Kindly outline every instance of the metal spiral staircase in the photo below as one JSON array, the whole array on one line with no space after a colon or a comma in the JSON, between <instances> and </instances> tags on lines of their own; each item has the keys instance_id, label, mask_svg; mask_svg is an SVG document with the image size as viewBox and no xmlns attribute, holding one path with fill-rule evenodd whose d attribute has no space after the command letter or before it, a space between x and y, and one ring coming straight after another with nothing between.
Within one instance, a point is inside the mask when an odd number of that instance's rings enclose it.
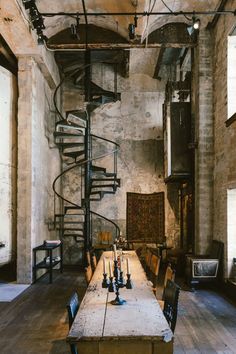
<instances>
[{"instance_id":1,"label":"metal spiral staircase","mask_svg":"<svg viewBox=\"0 0 236 354\"><path fill-rule=\"evenodd\" d=\"M62 81L57 88L54 95L54 104L60 120L55 123L54 140L60 151L62 162L63 170L55 179L53 183L53 190L55 194L55 211L59 206L60 212L55 212L54 219L54 227L63 242L66 238L72 238L74 242L82 244L85 252L93 247L92 223L97 218L101 218L104 224L108 224L113 228L113 237L118 237L120 232L118 225L106 217L91 210L90 205L91 202L100 202L106 194L115 194L120 184L120 180L117 176L117 154L120 146L115 142L99 136L91 134L90 115L93 109L98 107L99 103L95 102L90 97L90 102L86 103L86 111L71 111L65 119L57 108L55 99L58 88L62 85ZM71 192L67 185L68 177L73 172L73 178L77 178L77 188L72 198ZM99 165L99 160L108 156L112 162L108 165L114 167L108 171L106 168ZM106 146L106 151L104 151L104 143ZM101 97L101 103L105 100Z\"/></svg>"}]
</instances>

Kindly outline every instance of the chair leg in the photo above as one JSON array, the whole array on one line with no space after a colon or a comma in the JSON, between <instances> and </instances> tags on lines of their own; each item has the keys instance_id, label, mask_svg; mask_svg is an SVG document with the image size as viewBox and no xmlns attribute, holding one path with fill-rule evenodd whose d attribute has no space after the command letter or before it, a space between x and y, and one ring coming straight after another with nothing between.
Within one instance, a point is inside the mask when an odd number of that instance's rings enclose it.
<instances>
[{"instance_id":1,"label":"chair leg","mask_svg":"<svg viewBox=\"0 0 236 354\"><path fill-rule=\"evenodd\" d=\"M77 348L76 344L70 344L71 354L78 354Z\"/></svg>"}]
</instances>

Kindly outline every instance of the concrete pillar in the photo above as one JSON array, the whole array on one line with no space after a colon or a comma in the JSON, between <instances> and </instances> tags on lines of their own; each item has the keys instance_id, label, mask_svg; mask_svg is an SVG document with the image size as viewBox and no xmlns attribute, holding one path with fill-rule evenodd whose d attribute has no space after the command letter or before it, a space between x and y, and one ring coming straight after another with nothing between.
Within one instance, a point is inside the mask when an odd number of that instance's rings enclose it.
<instances>
[{"instance_id":1,"label":"concrete pillar","mask_svg":"<svg viewBox=\"0 0 236 354\"><path fill-rule=\"evenodd\" d=\"M212 233L213 227L213 155L214 151L213 128L213 95L212 62L212 40L209 30L202 29L199 34L199 41L198 46L195 51L194 64L194 83L193 87L194 93L194 103L195 129L195 138L198 144L195 155L195 252L202 254L206 253L213 237Z\"/></svg>"},{"instance_id":2,"label":"concrete pillar","mask_svg":"<svg viewBox=\"0 0 236 354\"><path fill-rule=\"evenodd\" d=\"M19 67L18 76L19 97L18 102L18 167L17 169L18 173L17 190L18 188L17 203L17 279L18 283L31 283L32 269L32 239L31 235L32 223L32 195L31 191L32 179L32 110L33 93L32 91L33 83L33 65L35 65L33 59L29 57L21 57L18 62Z\"/></svg>"}]
</instances>

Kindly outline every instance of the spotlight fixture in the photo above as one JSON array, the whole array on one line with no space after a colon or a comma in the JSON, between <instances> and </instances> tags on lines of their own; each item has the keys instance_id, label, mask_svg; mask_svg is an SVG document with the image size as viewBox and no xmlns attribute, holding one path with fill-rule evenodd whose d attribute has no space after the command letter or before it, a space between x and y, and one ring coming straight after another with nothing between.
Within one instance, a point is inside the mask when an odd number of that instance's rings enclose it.
<instances>
[{"instance_id":1,"label":"spotlight fixture","mask_svg":"<svg viewBox=\"0 0 236 354\"><path fill-rule=\"evenodd\" d=\"M191 25L187 27L187 30L190 36L191 36L198 31L199 31L200 25L200 19L196 19L194 15L192 18L192 23Z\"/></svg>"},{"instance_id":2,"label":"spotlight fixture","mask_svg":"<svg viewBox=\"0 0 236 354\"><path fill-rule=\"evenodd\" d=\"M79 31L79 23L80 19L78 15L76 18L76 24L71 24L71 28L70 26L71 32L71 38L74 39L80 40Z\"/></svg>"},{"instance_id":3,"label":"spotlight fixture","mask_svg":"<svg viewBox=\"0 0 236 354\"><path fill-rule=\"evenodd\" d=\"M199 30L200 26L200 19L193 19L193 27L195 30Z\"/></svg>"},{"instance_id":4,"label":"spotlight fixture","mask_svg":"<svg viewBox=\"0 0 236 354\"><path fill-rule=\"evenodd\" d=\"M132 39L136 38L135 37L135 28L137 27L138 19L137 15L135 13L134 19L134 23L130 23L128 27L129 34L129 38Z\"/></svg>"},{"instance_id":5,"label":"spotlight fixture","mask_svg":"<svg viewBox=\"0 0 236 354\"><path fill-rule=\"evenodd\" d=\"M38 36L38 44L44 44L44 43L47 39L47 38L43 33L43 29L45 29L44 21L42 16L38 10L37 6L36 5L35 0L23 0L23 4L26 10L29 10L29 15L33 28L35 29Z\"/></svg>"},{"instance_id":6,"label":"spotlight fixture","mask_svg":"<svg viewBox=\"0 0 236 354\"><path fill-rule=\"evenodd\" d=\"M135 25L131 23L130 23L128 27L129 35L129 39L134 39L135 37Z\"/></svg>"}]
</instances>

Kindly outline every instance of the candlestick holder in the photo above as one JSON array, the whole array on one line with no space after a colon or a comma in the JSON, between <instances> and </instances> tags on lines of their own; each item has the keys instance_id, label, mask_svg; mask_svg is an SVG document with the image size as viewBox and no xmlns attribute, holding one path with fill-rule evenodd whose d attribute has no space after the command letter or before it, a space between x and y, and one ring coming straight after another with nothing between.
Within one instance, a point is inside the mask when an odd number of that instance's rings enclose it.
<instances>
[{"instance_id":1,"label":"candlestick holder","mask_svg":"<svg viewBox=\"0 0 236 354\"><path fill-rule=\"evenodd\" d=\"M122 288L126 286L125 281L124 283L123 271L120 271L119 282L119 287Z\"/></svg>"},{"instance_id":2,"label":"candlestick holder","mask_svg":"<svg viewBox=\"0 0 236 354\"><path fill-rule=\"evenodd\" d=\"M122 305L127 302L125 301L127 300L122 299L120 296L119 292L119 288L124 287L122 286L123 282L122 277L123 279L123 274L122 276L121 274L122 278L120 278L120 273L118 265L118 262L115 258L114 263L114 275L115 281L114 281L116 297L115 299L111 301L111 304L114 305ZM122 279L122 283L121 281Z\"/></svg>"},{"instance_id":3,"label":"candlestick holder","mask_svg":"<svg viewBox=\"0 0 236 354\"><path fill-rule=\"evenodd\" d=\"M107 273L103 273L103 274L102 288L108 288L110 283L108 278L107 277Z\"/></svg>"},{"instance_id":4,"label":"candlestick holder","mask_svg":"<svg viewBox=\"0 0 236 354\"><path fill-rule=\"evenodd\" d=\"M110 277L109 280L110 278L108 289L109 292L115 292L116 291L115 284L113 282L113 278L111 275Z\"/></svg>"},{"instance_id":5,"label":"candlestick holder","mask_svg":"<svg viewBox=\"0 0 236 354\"><path fill-rule=\"evenodd\" d=\"M127 274L127 278L126 287L128 289L132 289L133 287L133 285L131 279L131 274Z\"/></svg>"}]
</instances>

